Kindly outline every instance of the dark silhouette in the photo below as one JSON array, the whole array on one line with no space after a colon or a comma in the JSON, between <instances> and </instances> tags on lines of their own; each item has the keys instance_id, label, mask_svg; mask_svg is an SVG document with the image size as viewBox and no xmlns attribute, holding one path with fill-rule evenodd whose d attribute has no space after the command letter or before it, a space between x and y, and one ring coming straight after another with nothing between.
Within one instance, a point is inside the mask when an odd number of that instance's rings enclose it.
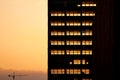
<instances>
[{"instance_id":1,"label":"dark silhouette","mask_svg":"<svg viewBox=\"0 0 120 80\"><path fill-rule=\"evenodd\" d=\"M8 76L8 77L12 77L13 79L14 80L15 80L16 76L28 76L26 74L22 75L16 75L14 71L13 74L9 75Z\"/></svg>"}]
</instances>

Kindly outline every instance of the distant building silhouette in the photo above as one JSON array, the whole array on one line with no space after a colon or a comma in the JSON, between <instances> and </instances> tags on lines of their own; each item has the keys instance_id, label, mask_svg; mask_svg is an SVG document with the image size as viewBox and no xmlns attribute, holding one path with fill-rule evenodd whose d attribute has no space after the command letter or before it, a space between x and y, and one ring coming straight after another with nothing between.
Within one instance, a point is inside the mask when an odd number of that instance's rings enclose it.
<instances>
[{"instance_id":1,"label":"distant building silhouette","mask_svg":"<svg viewBox=\"0 0 120 80\"><path fill-rule=\"evenodd\" d=\"M13 74L9 74L8 77L12 77L13 80L15 80L16 76L22 77L20 76L28 76L26 74L22 75L24 74L20 75L16 75L14 71Z\"/></svg>"}]
</instances>

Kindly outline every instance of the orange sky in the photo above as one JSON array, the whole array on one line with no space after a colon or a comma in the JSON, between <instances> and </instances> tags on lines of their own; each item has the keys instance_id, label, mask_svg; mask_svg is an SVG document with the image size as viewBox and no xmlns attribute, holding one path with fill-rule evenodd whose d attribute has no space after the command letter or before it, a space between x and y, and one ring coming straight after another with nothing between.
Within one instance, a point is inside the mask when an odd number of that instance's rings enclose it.
<instances>
[{"instance_id":1,"label":"orange sky","mask_svg":"<svg viewBox=\"0 0 120 80\"><path fill-rule=\"evenodd\" d=\"M23 70L27 70L42 71L46 72L47 70L47 0L0 0L0 68L8 69Z\"/></svg>"}]
</instances>

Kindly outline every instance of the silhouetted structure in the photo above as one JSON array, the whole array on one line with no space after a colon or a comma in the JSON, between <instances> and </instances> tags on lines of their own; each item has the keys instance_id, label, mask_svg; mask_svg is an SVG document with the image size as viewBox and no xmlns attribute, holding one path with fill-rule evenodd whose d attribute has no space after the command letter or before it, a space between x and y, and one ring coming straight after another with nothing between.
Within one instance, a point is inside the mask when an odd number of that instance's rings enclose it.
<instances>
[{"instance_id":1,"label":"silhouetted structure","mask_svg":"<svg viewBox=\"0 0 120 80\"><path fill-rule=\"evenodd\" d=\"M112 1L108 0L101 0L97 1L93 0L48 0L48 80L113 80L112 75L112 63L113 43L113 30L112 15L113 15L111 7L113 6Z\"/></svg>"},{"instance_id":2,"label":"silhouetted structure","mask_svg":"<svg viewBox=\"0 0 120 80\"><path fill-rule=\"evenodd\" d=\"M28 76L24 74L25 75L16 75L14 71L13 74L8 75L8 77L12 77L13 80L15 80L16 76L20 76L18 77L24 76Z\"/></svg>"}]
</instances>

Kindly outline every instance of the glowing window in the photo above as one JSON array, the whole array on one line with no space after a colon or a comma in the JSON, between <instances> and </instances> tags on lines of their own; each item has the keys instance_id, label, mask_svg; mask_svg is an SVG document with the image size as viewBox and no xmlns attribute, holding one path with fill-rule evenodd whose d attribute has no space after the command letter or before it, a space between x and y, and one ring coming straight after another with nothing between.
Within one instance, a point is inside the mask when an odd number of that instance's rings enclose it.
<instances>
[{"instance_id":1,"label":"glowing window","mask_svg":"<svg viewBox=\"0 0 120 80\"><path fill-rule=\"evenodd\" d=\"M66 31L66 35L71 36L76 36L81 35L80 31Z\"/></svg>"},{"instance_id":2,"label":"glowing window","mask_svg":"<svg viewBox=\"0 0 120 80\"><path fill-rule=\"evenodd\" d=\"M82 50L82 55L92 55L92 50Z\"/></svg>"},{"instance_id":3,"label":"glowing window","mask_svg":"<svg viewBox=\"0 0 120 80\"><path fill-rule=\"evenodd\" d=\"M77 7L80 7L82 5L78 4L77 3Z\"/></svg>"},{"instance_id":4,"label":"glowing window","mask_svg":"<svg viewBox=\"0 0 120 80\"><path fill-rule=\"evenodd\" d=\"M51 31L51 36L64 36L66 34L64 32L60 31Z\"/></svg>"},{"instance_id":5,"label":"glowing window","mask_svg":"<svg viewBox=\"0 0 120 80\"><path fill-rule=\"evenodd\" d=\"M82 72L85 74L90 74L90 70L88 69L82 69Z\"/></svg>"},{"instance_id":6,"label":"glowing window","mask_svg":"<svg viewBox=\"0 0 120 80\"><path fill-rule=\"evenodd\" d=\"M94 24L90 21L84 21L83 23L82 21L82 26L92 26Z\"/></svg>"},{"instance_id":7,"label":"glowing window","mask_svg":"<svg viewBox=\"0 0 120 80\"><path fill-rule=\"evenodd\" d=\"M57 74L57 69L51 69L51 74Z\"/></svg>"},{"instance_id":8,"label":"glowing window","mask_svg":"<svg viewBox=\"0 0 120 80\"><path fill-rule=\"evenodd\" d=\"M67 22L66 25L69 26L81 26L81 23L79 22Z\"/></svg>"},{"instance_id":9,"label":"glowing window","mask_svg":"<svg viewBox=\"0 0 120 80\"><path fill-rule=\"evenodd\" d=\"M70 50L70 54L74 54L74 51L72 50Z\"/></svg>"},{"instance_id":10,"label":"glowing window","mask_svg":"<svg viewBox=\"0 0 120 80\"><path fill-rule=\"evenodd\" d=\"M64 55L64 53L65 55L64 50L51 50L51 55Z\"/></svg>"},{"instance_id":11,"label":"glowing window","mask_svg":"<svg viewBox=\"0 0 120 80\"><path fill-rule=\"evenodd\" d=\"M65 13L61 11L51 11L50 15L51 13L51 16L65 16Z\"/></svg>"},{"instance_id":12,"label":"glowing window","mask_svg":"<svg viewBox=\"0 0 120 80\"><path fill-rule=\"evenodd\" d=\"M97 5L93 2L82 2L82 7L95 7Z\"/></svg>"},{"instance_id":13,"label":"glowing window","mask_svg":"<svg viewBox=\"0 0 120 80\"><path fill-rule=\"evenodd\" d=\"M73 60L73 63L76 64L81 64L81 61L79 60Z\"/></svg>"},{"instance_id":14,"label":"glowing window","mask_svg":"<svg viewBox=\"0 0 120 80\"><path fill-rule=\"evenodd\" d=\"M66 41L66 44L69 45L81 45L81 42L79 41L75 41L69 40L71 41Z\"/></svg>"},{"instance_id":15,"label":"glowing window","mask_svg":"<svg viewBox=\"0 0 120 80\"><path fill-rule=\"evenodd\" d=\"M51 22L51 26L65 26L65 23L64 22L60 22L54 21L55 22Z\"/></svg>"},{"instance_id":16,"label":"glowing window","mask_svg":"<svg viewBox=\"0 0 120 80\"><path fill-rule=\"evenodd\" d=\"M84 58L82 61L83 66L85 63L86 65L86 62Z\"/></svg>"},{"instance_id":17,"label":"glowing window","mask_svg":"<svg viewBox=\"0 0 120 80\"><path fill-rule=\"evenodd\" d=\"M89 62L86 62L86 64L89 64Z\"/></svg>"},{"instance_id":18,"label":"glowing window","mask_svg":"<svg viewBox=\"0 0 120 80\"><path fill-rule=\"evenodd\" d=\"M65 70L63 69L51 69L51 74L65 74Z\"/></svg>"},{"instance_id":19,"label":"glowing window","mask_svg":"<svg viewBox=\"0 0 120 80\"><path fill-rule=\"evenodd\" d=\"M72 64L72 62L69 62L69 64Z\"/></svg>"},{"instance_id":20,"label":"glowing window","mask_svg":"<svg viewBox=\"0 0 120 80\"><path fill-rule=\"evenodd\" d=\"M92 40L83 40L82 43L82 45L92 45Z\"/></svg>"},{"instance_id":21,"label":"glowing window","mask_svg":"<svg viewBox=\"0 0 120 80\"><path fill-rule=\"evenodd\" d=\"M80 55L81 53L81 51L79 50L66 50L66 54L69 55Z\"/></svg>"},{"instance_id":22,"label":"glowing window","mask_svg":"<svg viewBox=\"0 0 120 80\"><path fill-rule=\"evenodd\" d=\"M74 51L74 55L76 55L81 54L80 50L74 50L73 53Z\"/></svg>"},{"instance_id":23,"label":"glowing window","mask_svg":"<svg viewBox=\"0 0 120 80\"><path fill-rule=\"evenodd\" d=\"M81 74L80 69L66 69L66 73L69 74Z\"/></svg>"},{"instance_id":24,"label":"glowing window","mask_svg":"<svg viewBox=\"0 0 120 80\"><path fill-rule=\"evenodd\" d=\"M64 45L64 41L51 41L53 40L50 41L51 45Z\"/></svg>"},{"instance_id":25,"label":"glowing window","mask_svg":"<svg viewBox=\"0 0 120 80\"><path fill-rule=\"evenodd\" d=\"M83 11L82 14L82 16L95 16L95 13L90 11Z\"/></svg>"},{"instance_id":26,"label":"glowing window","mask_svg":"<svg viewBox=\"0 0 120 80\"><path fill-rule=\"evenodd\" d=\"M85 59L80 60L76 59L74 60L73 61L74 66L75 65L79 65L80 64L84 65L88 64L88 61L87 63Z\"/></svg>"},{"instance_id":27,"label":"glowing window","mask_svg":"<svg viewBox=\"0 0 120 80\"><path fill-rule=\"evenodd\" d=\"M82 31L82 36L92 36L92 30L85 30L87 31Z\"/></svg>"},{"instance_id":28,"label":"glowing window","mask_svg":"<svg viewBox=\"0 0 120 80\"><path fill-rule=\"evenodd\" d=\"M72 68L71 70L70 68L69 73L69 74L73 74L74 73Z\"/></svg>"},{"instance_id":29,"label":"glowing window","mask_svg":"<svg viewBox=\"0 0 120 80\"><path fill-rule=\"evenodd\" d=\"M72 11L67 11L66 14L66 16L81 16L80 12Z\"/></svg>"},{"instance_id":30,"label":"glowing window","mask_svg":"<svg viewBox=\"0 0 120 80\"><path fill-rule=\"evenodd\" d=\"M85 59L82 59L82 64L84 65L89 64Z\"/></svg>"},{"instance_id":31,"label":"glowing window","mask_svg":"<svg viewBox=\"0 0 120 80\"><path fill-rule=\"evenodd\" d=\"M88 69L86 69L86 74L90 74L90 70Z\"/></svg>"}]
</instances>

